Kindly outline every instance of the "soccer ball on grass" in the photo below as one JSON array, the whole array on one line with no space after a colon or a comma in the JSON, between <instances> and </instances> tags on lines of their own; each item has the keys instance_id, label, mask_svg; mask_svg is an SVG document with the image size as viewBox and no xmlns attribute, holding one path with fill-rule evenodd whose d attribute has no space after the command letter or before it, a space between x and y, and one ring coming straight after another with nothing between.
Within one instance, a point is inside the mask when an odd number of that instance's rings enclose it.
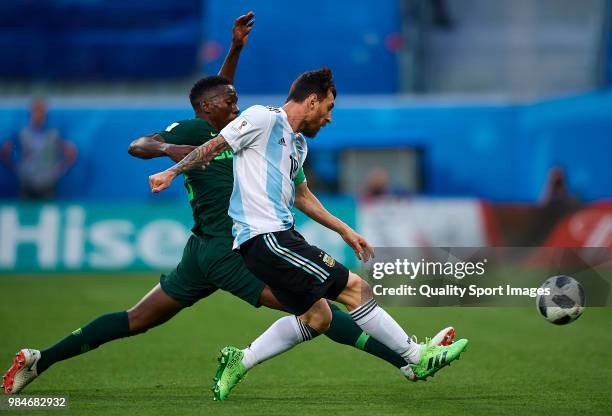
<instances>
[{"instance_id":1,"label":"soccer ball on grass","mask_svg":"<svg viewBox=\"0 0 612 416\"><path fill-rule=\"evenodd\" d=\"M585 296L583 288L579 282L569 276L559 275L547 279L541 286L542 289L549 289L549 295L544 294L537 296L536 303L539 312L545 319L554 324L559 325L564 325L574 321L582 315L585 307Z\"/></svg>"}]
</instances>

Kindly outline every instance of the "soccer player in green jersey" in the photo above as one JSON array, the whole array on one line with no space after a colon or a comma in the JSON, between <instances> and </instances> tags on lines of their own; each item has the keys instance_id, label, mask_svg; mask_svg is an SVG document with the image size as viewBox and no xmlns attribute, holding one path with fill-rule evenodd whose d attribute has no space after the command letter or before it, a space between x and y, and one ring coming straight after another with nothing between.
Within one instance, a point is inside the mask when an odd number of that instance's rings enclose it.
<instances>
[{"instance_id":1,"label":"soccer player in green jersey","mask_svg":"<svg viewBox=\"0 0 612 416\"><path fill-rule=\"evenodd\" d=\"M110 341L142 333L167 321L183 309L208 296L218 289L227 291L256 307L265 306L276 309L283 309L268 287L249 272L240 256L232 251L232 221L227 212L233 184L232 152L228 151L217 156L206 170L195 169L185 174L185 186L194 217L193 234L187 242L179 265L167 276L163 275L157 285L129 310L103 315L75 331L49 348L42 351L27 349L20 350L3 379L4 394L18 394L27 384L55 363L82 354ZM198 146L210 140L238 114L236 91L231 84L241 50L247 40L254 16L252 12L237 19L233 28L232 46L218 76L208 77L197 82L191 90L190 99L195 112L195 118L170 124L164 131L139 138L130 145L129 152L134 156L145 159L166 156L177 162ZM336 342L356 347L379 357L399 368L405 363L400 356L372 338L355 324L349 315L333 305L333 321L327 336ZM455 330L447 328L437 335L437 342L444 343L452 342ZM304 183L305 179L302 171L296 178L296 183Z\"/></svg>"}]
</instances>

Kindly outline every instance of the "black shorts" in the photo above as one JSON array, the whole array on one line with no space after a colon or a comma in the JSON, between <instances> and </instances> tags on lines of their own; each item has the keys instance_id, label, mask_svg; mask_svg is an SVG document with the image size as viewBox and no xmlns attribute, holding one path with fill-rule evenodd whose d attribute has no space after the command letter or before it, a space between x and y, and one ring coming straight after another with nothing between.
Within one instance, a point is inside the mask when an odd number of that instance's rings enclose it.
<instances>
[{"instance_id":1,"label":"black shorts","mask_svg":"<svg viewBox=\"0 0 612 416\"><path fill-rule=\"evenodd\" d=\"M289 312L298 315L305 313L316 301L322 298L335 300L346 286L349 273L348 269L318 247L310 245L296 230L289 230L263 234L252 238L240 246L240 252L248 269L259 279L267 284L277 298Z\"/></svg>"}]
</instances>

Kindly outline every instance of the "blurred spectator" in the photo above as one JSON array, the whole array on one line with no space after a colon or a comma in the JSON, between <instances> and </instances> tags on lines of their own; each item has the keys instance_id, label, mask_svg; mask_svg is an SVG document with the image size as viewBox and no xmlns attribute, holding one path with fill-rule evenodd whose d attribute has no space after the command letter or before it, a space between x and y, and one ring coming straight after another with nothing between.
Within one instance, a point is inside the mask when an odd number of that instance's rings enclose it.
<instances>
[{"instance_id":1,"label":"blurred spectator","mask_svg":"<svg viewBox=\"0 0 612 416\"><path fill-rule=\"evenodd\" d=\"M567 186L565 175L561 167L557 166L553 166L549 171L546 185L543 193L540 199L539 205L543 207L566 208L573 208L580 205L580 201L576 196L572 195Z\"/></svg>"},{"instance_id":2,"label":"blurred spectator","mask_svg":"<svg viewBox=\"0 0 612 416\"><path fill-rule=\"evenodd\" d=\"M394 188L391 183L387 170L381 167L374 167L369 171L364 180L364 184L361 197L364 202L368 202L387 197L397 197L408 196L408 192L398 188Z\"/></svg>"},{"instance_id":3,"label":"blurred spectator","mask_svg":"<svg viewBox=\"0 0 612 416\"><path fill-rule=\"evenodd\" d=\"M31 105L30 124L21 129L15 141L7 140L1 148L0 153L2 160L16 175L19 181L19 189L20 197L26 199L49 199L55 197L57 183L75 161L77 152L74 144L61 138L58 130L47 125L47 103L41 99L35 99Z\"/></svg>"},{"instance_id":4,"label":"blurred spectator","mask_svg":"<svg viewBox=\"0 0 612 416\"><path fill-rule=\"evenodd\" d=\"M446 0L431 0L432 14L432 23L437 27L446 30L450 30L454 28L454 22L450 15L448 7Z\"/></svg>"}]
</instances>

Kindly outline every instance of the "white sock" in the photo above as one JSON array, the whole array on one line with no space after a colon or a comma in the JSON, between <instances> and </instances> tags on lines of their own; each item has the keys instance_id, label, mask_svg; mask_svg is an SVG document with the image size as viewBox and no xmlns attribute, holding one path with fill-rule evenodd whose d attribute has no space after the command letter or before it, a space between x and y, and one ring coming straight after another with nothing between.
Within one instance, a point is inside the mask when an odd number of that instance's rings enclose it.
<instances>
[{"instance_id":1,"label":"white sock","mask_svg":"<svg viewBox=\"0 0 612 416\"><path fill-rule=\"evenodd\" d=\"M284 352L302 342L313 338L312 330L295 316L286 316L279 319L275 322L243 351L244 355L242 363L248 369L249 369L260 363Z\"/></svg>"},{"instance_id":2,"label":"white sock","mask_svg":"<svg viewBox=\"0 0 612 416\"><path fill-rule=\"evenodd\" d=\"M354 310L349 313L358 326L369 334L374 338L403 357L409 363L416 363L420 360L421 346L413 342L406 333L400 326L388 313L378 306L375 300L371 299Z\"/></svg>"}]
</instances>

